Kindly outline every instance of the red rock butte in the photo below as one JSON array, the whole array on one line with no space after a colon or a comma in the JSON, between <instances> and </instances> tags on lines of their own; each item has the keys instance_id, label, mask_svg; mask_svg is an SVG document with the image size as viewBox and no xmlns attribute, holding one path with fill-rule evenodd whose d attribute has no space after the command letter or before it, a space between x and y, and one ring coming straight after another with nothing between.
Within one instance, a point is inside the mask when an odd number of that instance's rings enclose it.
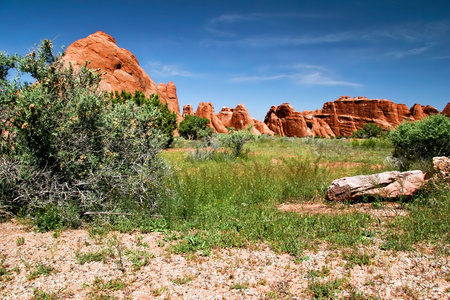
<instances>
[{"instance_id":1,"label":"red rock butte","mask_svg":"<svg viewBox=\"0 0 450 300\"><path fill-rule=\"evenodd\" d=\"M168 103L168 108L180 115L180 110L175 85L172 81L167 84L161 83L158 86L139 65L138 61L132 53L125 49L118 47L114 38L103 32L99 31L84 38L76 41L69 46L65 52L63 59L67 62L71 62L75 68L83 65L88 61L88 67L99 70L102 74L102 79L100 83L100 88L105 91L119 91L124 90L128 92L133 92L138 90L148 96L152 94L158 94L162 103Z\"/></svg>"}]
</instances>

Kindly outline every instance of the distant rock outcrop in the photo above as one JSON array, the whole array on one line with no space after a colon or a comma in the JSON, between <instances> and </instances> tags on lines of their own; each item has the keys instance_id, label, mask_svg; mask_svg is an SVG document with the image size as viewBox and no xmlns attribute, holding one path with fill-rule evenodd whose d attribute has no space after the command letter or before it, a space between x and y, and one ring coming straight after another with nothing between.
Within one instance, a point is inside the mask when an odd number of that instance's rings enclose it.
<instances>
[{"instance_id":1,"label":"distant rock outcrop","mask_svg":"<svg viewBox=\"0 0 450 300\"><path fill-rule=\"evenodd\" d=\"M215 116L214 108L211 102L206 103L204 102L200 102L195 114L197 117L206 118L210 120L209 126L214 129L217 133L228 133L227 129L216 115Z\"/></svg>"},{"instance_id":2,"label":"distant rock outcrop","mask_svg":"<svg viewBox=\"0 0 450 300\"><path fill-rule=\"evenodd\" d=\"M173 111L180 115L180 111L175 84L170 81L166 86L164 83L157 85L146 73L139 65L138 61L132 53L125 49L118 47L114 38L103 32L99 31L84 38L76 41L69 46L66 50L63 59L67 62L71 62L75 68L85 64L87 60L89 68L98 69L103 73L100 88L105 91L119 91L124 90L128 92L133 92L137 89L147 96L154 94L158 94L162 103L168 103L168 107Z\"/></svg>"},{"instance_id":3,"label":"distant rock outcrop","mask_svg":"<svg viewBox=\"0 0 450 300\"><path fill-rule=\"evenodd\" d=\"M211 121L210 126L220 133L227 133L229 128L233 128L236 130L241 130L252 126L252 133L259 135L264 134L268 135L272 135L273 133L267 126L265 123L252 118L243 104L239 104L233 109L227 107L223 107L221 111L216 115L213 116L214 110L211 103L204 103L200 103L195 115L201 117L206 117Z\"/></svg>"},{"instance_id":4,"label":"distant rock outcrop","mask_svg":"<svg viewBox=\"0 0 450 300\"><path fill-rule=\"evenodd\" d=\"M397 104L389 100L369 99L365 97L359 97L351 98L348 96L342 96L338 100L331 102L326 102L321 110L300 112L295 111L289 103L285 103L279 106L272 106L266 116L264 122L268 125L269 129L282 136L295 136L299 137L308 136L320 136L324 137L339 136L350 136L357 130L363 127L364 124L370 123L374 123L385 129L396 127L406 120L414 121L422 119L427 116L439 113L439 111L433 107L416 104L410 110L405 104Z\"/></svg>"},{"instance_id":5,"label":"distant rock outcrop","mask_svg":"<svg viewBox=\"0 0 450 300\"><path fill-rule=\"evenodd\" d=\"M187 115L194 115L194 112L191 104L187 104L189 105L184 105L183 108L183 112L182 116L183 118Z\"/></svg>"},{"instance_id":6,"label":"distant rock outcrop","mask_svg":"<svg viewBox=\"0 0 450 300\"><path fill-rule=\"evenodd\" d=\"M446 106L442 112L442 114L446 115L446 116L450 117L450 101Z\"/></svg>"}]
</instances>

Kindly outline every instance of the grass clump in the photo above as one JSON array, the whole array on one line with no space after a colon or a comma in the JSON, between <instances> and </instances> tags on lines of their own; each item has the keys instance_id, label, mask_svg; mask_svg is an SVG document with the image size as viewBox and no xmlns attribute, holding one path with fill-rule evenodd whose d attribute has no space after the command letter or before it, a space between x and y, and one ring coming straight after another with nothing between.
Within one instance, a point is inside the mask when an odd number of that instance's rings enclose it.
<instances>
[{"instance_id":1,"label":"grass clump","mask_svg":"<svg viewBox=\"0 0 450 300\"><path fill-rule=\"evenodd\" d=\"M333 280L324 281L318 280L310 280L308 284L308 289L312 295L313 300L314 299L335 299L335 295L341 290L342 285L345 281L345 279L337 279Z\"/></svg>"},{"instance_id":2,"label":"grass clump","mask_svg":"<svg viewBox=\"0 0 450 300\"><path fill-rule=\"evenodd\" d=\"M48 266L41 263L38 263L36 267L34 271L33 271L27 276L27 280L31 281L41 276L50 275L48 274L54 273L59 271L55 269L51 266Z\"/></svg>"},{"instance_id":3,"label":"grass clump","mask_svg":"<svg viewBox=\"0 0 450 300\"><path fill-rule=\"evenodd\" d=\"M107 256L107 252L104 251L92 252L81 253L77 251L76 253L75 251L75 255L80 265L81 264L82 265L86 263L93 262L102 262L106 261Z\"/></svg>"}]
</instances>

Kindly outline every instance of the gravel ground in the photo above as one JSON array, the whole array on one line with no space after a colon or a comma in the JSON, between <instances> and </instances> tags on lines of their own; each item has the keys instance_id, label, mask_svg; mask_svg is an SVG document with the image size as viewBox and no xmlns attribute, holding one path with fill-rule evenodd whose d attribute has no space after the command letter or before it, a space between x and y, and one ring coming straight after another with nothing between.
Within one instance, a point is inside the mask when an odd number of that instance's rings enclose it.
<instances>
[{"instance_id":1,"label":"gravel ground","mask_svg":"<svg viewBox=\"0 0 450 300\"><path fill-rule=\"evenodd\" d=\"M383 299L450 299L450 272L449 257L435 255L431 248L423 247L420 252L393 252L379 250L378 241L371 248L360 248L359 253L367 254L369 260L360 265L352 265L345 258L351 249L331 249L321 244L318 250L304 252L301 258L272 252L267 245L252 245L238 249L214 249L208 257L199 253L182 255L170 253L167 249L168 244L161 233L142 234L137 232L132 234L109 233L106 237L90 237L87 230L67 230L60 233L37 233L13 220L0 224L0 261L4 261L0 270L0 294L2 299L46 299L50 298L36 298L39 292L56 295L60 299L105 299L109 296L121 299L311 299L322 291L324 296L331 292L330 298L347 299L367 299L371 297ZM102 261L92 261L81 264L79 258L83 254L98 253Z\"/></svg>"}]
</instances>

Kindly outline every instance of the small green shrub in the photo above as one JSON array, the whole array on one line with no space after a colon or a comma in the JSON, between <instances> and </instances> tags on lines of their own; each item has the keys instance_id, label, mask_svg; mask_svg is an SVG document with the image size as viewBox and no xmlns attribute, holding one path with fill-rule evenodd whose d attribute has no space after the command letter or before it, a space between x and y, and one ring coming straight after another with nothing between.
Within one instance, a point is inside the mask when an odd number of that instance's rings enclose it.
<instances>
[{"instance_id":1,"label":"small green shrub","mask_svg":"<svg viewBox=\"0 0 450 300\"><path fill-rule=\"evenodd\" d=\"M211 122L206 118L202 118L192 115L186 115L184 119L180 124L178 129L180 136L190 140L196 140L212 133L208 125Z\"/></svg>"},{"instance_id":2,"label":"small green shrub","mask_svg":"<svg viewBox=\"0 0 450 300\"><path fill-rule=\"evenodd\" d=\"M362 128L354 132L353 135L354 138L374 138L379 137L381 136L383 132L382 128L374 123L366 123L368 124L364 124Z\"/></svg>"},{"instance_id":3,"label":"small green shrub","mask_svg":"<svg viewBox=\"0 0 450 300\"><path fill-rule=\"evenodd\" d=\"M244 130L233 131L231 127L228 134L218 134L218 138L222 146L231 150L231 157L235 158L242 154L244 146L248 141L256 140L256 136L250 132L251 128L248 128Z\"/></svg>"},{"instance_id":4,"label":"small green shrub","mask_svg":"<svg viewBox=\"0 0 450 300\"><path fill-rule=\"evenodd\" d=\"M394 146L394 151L393 156L402 160L405 164L407 166L415 161L431 161L432 158L436 156L450 156L450 118L440 114L430 116L422 120L413 123L405 122L400 125L394 130L390 132L389 137Z\"/></svg>"},{"instance_id":5,"label":"small green shrub","mask_svg":"<svg viewBox=\"0 0 450 300\"><path fill-rule=\"evenodd\" d=\"M343 279L334 279L336 280L332 280L324 282L317 280L310 280L308 284L308 289L311 293L313 297L313 299L335 299L335 296L338 291L340 291L341 285L346 281Z\"/></svg>"}]
</instances>

